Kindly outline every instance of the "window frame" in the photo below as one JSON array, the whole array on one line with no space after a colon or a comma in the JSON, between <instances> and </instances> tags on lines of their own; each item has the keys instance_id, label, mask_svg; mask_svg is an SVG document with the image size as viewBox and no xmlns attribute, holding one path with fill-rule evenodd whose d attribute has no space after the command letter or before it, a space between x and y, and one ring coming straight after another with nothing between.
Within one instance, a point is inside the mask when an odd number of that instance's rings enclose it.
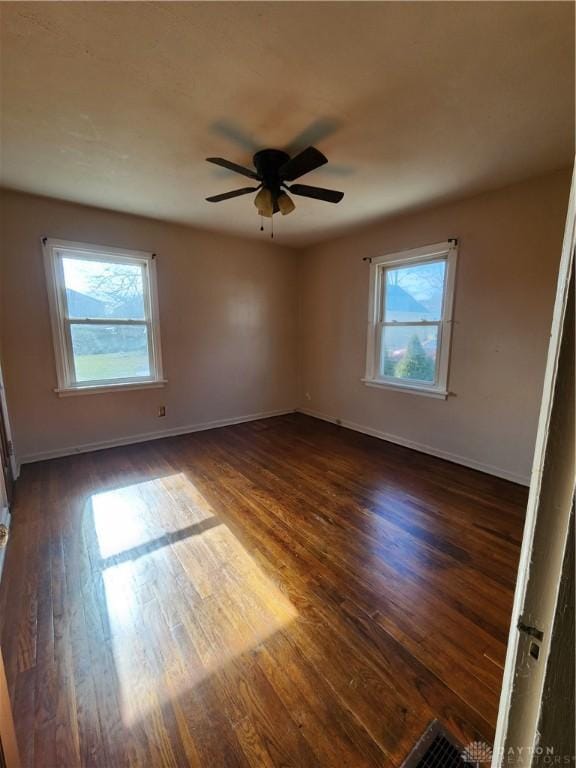
<instances>
[{"instance_id":1,"label":"window frame","mask_svg":"<svg viewBox=\"0 0 576 768\"><path fill-rule=\"evenodd\" d=\"M453 315L458 245L457 240L453 239L444 242L388 254L371 259L367 343L365 376L362 380L366 385L444 399L448 397L448 382L452 335ZM416 265L445 259L446 265L442 306L442 315L439 321L412 322L408 321L384 322L386 273L390 269ZM384 327L391 325L412 325L416 327L434 326L438 328L436 379L431 383L398 379L393 377L380 375L381 340Z\"/></svg>"},{"instance_id":2,"label":"window frame","mask_svg":"<svg viewBox=\"0 0 576 768\"><path fill-rule=\"evenodd\" d=\"M60 396L161 387L167 383L163 373L157 288L156 257L153 253L52 238L43 238L42 242L57 378L57 386L54 391ZM62 256L84 260L106 261L119 264L136 264L142 267L144 298L144 319L103 318L73 318L69 316ZM74 359L70 327L75 323L86 325L138 325L147 327L150 377L130 377L76 382Z\"/></svg>"}]
</instances>

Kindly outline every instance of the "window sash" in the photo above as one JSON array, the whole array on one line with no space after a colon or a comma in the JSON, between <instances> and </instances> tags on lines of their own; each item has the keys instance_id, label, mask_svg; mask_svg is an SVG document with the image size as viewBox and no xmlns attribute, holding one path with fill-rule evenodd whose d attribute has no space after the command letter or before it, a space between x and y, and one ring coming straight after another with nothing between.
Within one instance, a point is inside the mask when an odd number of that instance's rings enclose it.
<instances>
[{"instance_id":1,"label":"window sash","mask_svg":"<svg viewBox=\"0 0 576 768\"><path fill-rule=\"evenodd\" d=\"M437 387L439 383L440 364L442 351L442 340L444 323L441 321L428 321L419 323L413 322L382 322L377 324L376 372L378 379L393 384L417 385L423 387ZM384 329L387 327L430 327L432 326L437 327L437 344L435 360L434 378L432 382L421 379L414 379L392 376L388 376L382 373L382 343L384 335Z\"/></svg>"},{"instance_id":2,"label":"window sash","mask_svg":"<svg viewBox=\"0 0 576 768\"><path fill-rule=\"evenodd\" d=\"M115 325L123 326L136 325L149 325L149 321L146 319L140 319L106 318L74 317L64 317L63 321L70 324L95 325L102 325L106 326Z\"/></svg>"},{"instance_id":3,"label":"window sash","mask_svg":"<svg viewBox=\"0 0 576 768\"><path fill-rule=\"evenodd\" d=\"M402 324L409 324L402 321L385 321L386 303L387 272L395 271L402 267L417 266L422 266L428 264L443 262L445 263L444 279L442 291L442 300L441 305L440 320L434 321L427 321L423 319L418 321L411 321L417 324L423 324L427 322L440 322L443 316L446 296L446 292L448 265L447 255L443 255L439 257L435 255L429 258L414 260L408 259L394 263L388 263L379 265L378 283L378 289L380 308L379 321L383 323L393 323L398 322Z\"/></svg>"},{"instance_id":4,"label":"window sash","mask_svg":"<svg viewBox=\"0 0 576 768\"><path fill-rule=\"evenodd\" d=\"M96 385L100 386L108 383L115 384L126 382L132 383L139 382L146 382L156 380L154 363L154 356L151 332L152 333L151 323L145 320L135 321L124 321L124 320L109 322L104 319L83 320L64 318L67 347L71 377L71 382L77 386L89 386ZM127 377L127 376L105 379L91 379L79 381L77 378L76 367L76 359L73 348L71 328L72 325L89 326L117 326L121 327L132 326L144 326L147 330L147 352L150 375L148 376Z\"/></svg>"},{"instance_id":5,"label":"window sash","mask_svg":"<svg viewBox=\"0 0 576 768\"><path fill-rule=\"evenodd\" d=\"M143 384L163 381L155 275L155 265L152 254L141 252L131 252L113 248L98 248L86 244L47 240L44 245L50 304L58 379L58 390L84 389L125 384ZM69 313L63 264L63 258L99 261L105 263L139 265L141 269L143 294L144 318L116 318L70 317ZM104 326L145 326L147 330L147 343L150 376L82 380L77 380L71 332L71 325Z\"/></svg>"},{"instance_id":6,"label":"window sash","mask_svg":"<svg viewBox=\"0 0 576 768\"><path fill-rule=\"evenodd\" d=\"M380 322L377 324L384 327L405 326L433 326L442 324L442 320L438 320L436 321L394 321Z\"/></svg>"}]
</instances>

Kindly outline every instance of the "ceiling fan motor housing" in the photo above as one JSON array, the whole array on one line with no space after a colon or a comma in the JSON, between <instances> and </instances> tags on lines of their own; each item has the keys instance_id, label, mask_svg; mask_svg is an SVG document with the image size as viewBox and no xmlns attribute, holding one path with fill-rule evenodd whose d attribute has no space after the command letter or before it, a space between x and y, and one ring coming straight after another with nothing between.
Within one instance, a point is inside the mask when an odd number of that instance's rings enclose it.
<instances>
[{"instance_id":1,"label":"ceiling fan motor housing","mask_svg":"<svg viewBox=\"0 0 576 768\"><path fill-rule=\"evenodd\" d=\"M275 198L280 194L282 181L279 174L280 168L291 158L288 154L280 150L272 149L264 149L256 153L253 157L253 162L264 187L270 190Z\"/></svg>"}]
</instances>

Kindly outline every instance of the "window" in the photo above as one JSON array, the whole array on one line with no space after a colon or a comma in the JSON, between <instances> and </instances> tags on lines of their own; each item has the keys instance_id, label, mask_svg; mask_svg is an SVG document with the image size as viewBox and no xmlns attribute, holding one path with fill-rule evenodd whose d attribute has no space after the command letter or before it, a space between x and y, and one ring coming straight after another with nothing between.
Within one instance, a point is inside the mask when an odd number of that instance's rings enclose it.
<instances>
[{"instance_id":1,"label":"window","mask_svg":"<svg viewBox=\"0 0 576 768\"><path fill-rule=\"evenodd\" d=\"M155 259L153 254L57 240L43 240L58 382L58 394L65 394L157 386L164 384L162 368L156 287Z\"/></svg>"},{"instance_id":2,"label":"window","mask_svg":"<svg viewBox=\"0 0 576 768\"><path fill-rule=\"evenodd\" d=\"M370 279L370 300L366 375L363 381L368 385L392 388L444 398L448 395L447 386L453 299L457 250L456 240L372 259Z\"/></svg>"}]
</instances>

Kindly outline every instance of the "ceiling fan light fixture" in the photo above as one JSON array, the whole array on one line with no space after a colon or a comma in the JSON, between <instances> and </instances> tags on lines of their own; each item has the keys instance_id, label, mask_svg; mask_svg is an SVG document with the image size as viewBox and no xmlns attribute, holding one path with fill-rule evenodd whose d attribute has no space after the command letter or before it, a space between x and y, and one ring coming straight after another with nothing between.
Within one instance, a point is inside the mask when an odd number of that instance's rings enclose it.
<instances>
[{"instance_id":1,"label":"ceiling fan light fixture","mask_svg":"<svg viewBox=\"0 0 576 768\"><path fill-rule=\"evenodd\" d=\"M287 215L295 210L295 205L291 198L285 192L281 192L278 196L277 201L278 207L283 215Z\"/></svg>"},{"instance_id":2,"label":"ceiling fan light fixture","mask_svg":"<svg viewBox=\"0 0 576 768\"><path fill-rule=\"evenodd\" d=\"M272 217L274 209L274 206L272 194L270 190L263 187L258 193L254 199L254 203L260 215L267 217Z\"/></svg>"}]
</instances>

